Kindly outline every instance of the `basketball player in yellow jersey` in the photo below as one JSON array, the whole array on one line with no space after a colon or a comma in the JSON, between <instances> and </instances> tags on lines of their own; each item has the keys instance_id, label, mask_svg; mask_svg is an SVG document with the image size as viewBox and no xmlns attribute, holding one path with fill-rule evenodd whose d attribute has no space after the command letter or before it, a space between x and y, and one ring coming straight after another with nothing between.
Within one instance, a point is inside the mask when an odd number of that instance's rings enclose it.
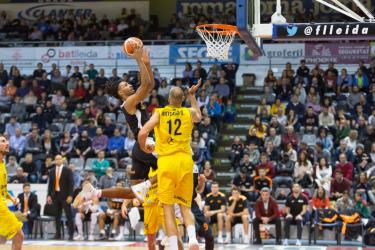
<instances>
[{"instance_id":1,"label":"basketball player in yellow jersey","mask_svg":"<svg viewBox=\"0 0 375 250\"><path fill-rule=\"evenodd\" d=\"M141 149L148 153L152 152L154 149L158 156L158 196L160 201L163 205L167 234L169 238L170 249L178 249L178 234L175 219L174 202L180 205L182 216L184 220L189 238L189 249L193 250L200 249L196 238L195 223L190 210L193 193L193 168L192 151L190 146L193 124L201 121L201 113L196 99L195 94L201 83L200 79L198 84L193 86L189 90L189 95L191 104L191 108L181 107L184 100L184 93L182 89L178 87L174 87L170 90L169 97L169 105L164 108L156 109L152 117L143 127L139 133L138 138ZM146 139L148 135L153 129L156 137L155 147L151 144L146 145Z\"/></svg>"},{"instance_id":2,"label":"basketball player in yellow jersey","mask_svg":"<svg viewBox=\"0 0 375 250\"><path fill-rule=\"evenodd\" d=\"M5 154L9 152L9 142L4 136L0 135L0 244L5 244L6 241L12 239L12 250L21 250L24 237L22 230L22 224L16 217L12 212L10 212L5 201L7 199L12 199L8 193L7 188L7 176L5 164L4 160Z\"/></svg>"}]
</instances>

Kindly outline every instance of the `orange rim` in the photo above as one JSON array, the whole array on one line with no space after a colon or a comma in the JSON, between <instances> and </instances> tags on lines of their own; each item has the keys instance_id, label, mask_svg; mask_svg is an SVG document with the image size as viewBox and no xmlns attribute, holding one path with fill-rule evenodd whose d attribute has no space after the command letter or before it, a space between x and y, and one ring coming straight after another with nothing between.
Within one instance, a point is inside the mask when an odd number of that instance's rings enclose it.
<instances>
[{"instance_id":1,"label":"orange rim","mask_svg":"<svg viewBox=\"0 0 375 250\"><path fill-rule=\"evenodd\" d=\"M238 30L236 26L224 24L201 24L203 25L198 25L196 28L197 31L208 33L225 34L238 34Z\"/></svg>"}]
</instances>

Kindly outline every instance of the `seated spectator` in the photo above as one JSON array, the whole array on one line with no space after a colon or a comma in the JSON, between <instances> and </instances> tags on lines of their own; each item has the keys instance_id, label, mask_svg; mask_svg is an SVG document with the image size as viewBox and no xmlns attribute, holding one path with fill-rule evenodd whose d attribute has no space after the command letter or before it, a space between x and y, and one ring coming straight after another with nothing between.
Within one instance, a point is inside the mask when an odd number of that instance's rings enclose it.
<instances>
[{"instance_id":1,"label":"seated spectator","mask_svg":"<svg viewBox=\"0 0 375 250\"><path fill-rule=\"evenodd\" d=\"M323 147L323 149L329 152L332 150L333 146L333 142L331 137L329 136L328 135L328 129L325 127L321 127L318 132L318 136L316 140L316 143L321 143Z\"/></svg>"},{"instance_id":2,"label":"seated spectator","mask_svg":"<svg viewBox=\"0 0 375 250\"><path fill-rule=\"evenodd\" d=\"M271 108L267 103L267 101L265 97L262 97L259 104L257 108L257 112L255 113L259 116L261 115L261 111L264 107L266 109L268 114L271 114Z\"/></svg>"},{"instance_id":3,"label":"seated spectator","mask_svg":"<svg viewBox=\"0 0 375 250\"><path fill-rule=\"evenodd\" d=\"M262 123L260 116L256 116L255 119L254 124L250 126L249 131L249 135L251 130L256 129L256 135L259 139L263 140L266 134L267 128L267 126L266 125Z\"/></svg>"},{"instance_id":4,"label":"seated spectator","mask_svg":"<svg viewBox=\"0 0 375 250\"><path fill-rule=\"evenodd\" d=\"M217 92L220 99L227 99L230 95L231 94L230 91L229 84L228 86L227 81L224 77L220 77L219 82L220 83L216 85L214 90Z\"/></svg>"},{"instance_id":5,"label":"seated spectator","mask_svg":"<svg viewBox=\"0 0 375 250\"><path fill-rule=\"evenodd\" d=\"M331 194L331 198L334 200L336 200L342 197L344 193L345 192L349 193L350 192L351 184L348 180L344 178L343 173L341 169L337 169L339 170L335 170L334 176L335 176L334 180L331 182L331 186L330 190Z\"/></svg>"},{"instance_id":6,"label":"seated spectator","mask_svg":"<svg viewBox=\"0 0 375 250\"><path fill-rule=\"evenodd\" d=\"M243 151L249 155L250 161L251 162L255 165L257 165L259 162L260 158L260 154L258 149L256 145L252 142L250 142L250 143L247 149L249 150L247 150Z\"/></svg>"},{"instance_id":7,"label":"seated spectator","mask_svg":"<svg viewBox=\"0 0 375 250\"><path fill-rule=\"evenodd\" d=\"M108 207L104 212L99 214L99 226L100 234L98 238L95 240L102 240L106 239L105 225L111 223L112 223L112 229L110 234L109 239L114 240L121 240L123 237L125 219L121 216L121 206L122 208L123 199L109 199L108 202ZM122 182L118 182L115 187L123 187ZM115 236L118 230L119 231L119 235Z\"/></svg>"},{"instance_id":8,"label":"seated spectator","mask_svg":"<svg viewBox=\"0 0 375 250\"><path fill-rule=\"evenodd\" d=\"M99 151L105 151L107 148L108 142L108 138L107 136L103 134L103 129L100 127L98 127L96 131L96 136L93 138L92 143L92 148L95 154L98 154Z\"/></svg>"},{"instance_id":9,"label":"seated spectator","mask_svg":"<svg viewBox=\"0 0 375 250\"><path fill-rule=\"evenodd\" d=\"M281 113L281 115L285 115L286 108L285 103L284 105L278 97L272 105L270 111L271 115L277 115L280 111Z\"/></svg>"},{"instance_id":10,"label":"seated spectator","mask_svg":"<svg viewBox=\"0 0 375 250\"><path fill-rule=\"evenodd\" d=\"M277 132L276 128L272 127L269 127L269 134L265 139L267 145L268 141L272 142L273 147L275 148L279 148L281 144L281 137Z\"/></svg>"},{"instance_id":11,"label":"seated spectator","mask_svg":"<svg viewBox=\"0 0 375 250\"><path fill-rule=\"evenodd\" d=\"M119 180L118 178L113 175L113 169L112 167L108 167L106 170L106 171L105 175L101 176L99 180L98 188L103 189L107 189L112 187L116 185L116 184Z\"/></svg>"},{"instance_id":12,"label":"seated spectator","mask_svg":"<svg viewBox=\"0 0 375 250\"><path fill-rule=\"evenodd\" d=\"M96 132L97 128L95 119L94 118L87 120L88 124L88 125L84 127L84 131L85 130L87 131L90 138L94 138L96 136Z\"/></svg>"},{"instance_id":13,"label":"seated spectator","mask_svg":"<svg viewBox=\"0 0 375 250\"><path fill-rule=\"evenodd\" d=\"M214 169L213 171L212 168L210 161L205 161L203 169L203 171L202 171L206 179L206 184L209 183L210 183L211 186L211 183L215 180L215 176L216 176Z\"/></svg>"},{"instance_id":14,"label":"seated spectator","mask_svg":"<svg viewBox=\"0 0 375 250\"><path fill-rule=\"evenodd\" d=\"M16 135L16 129L21 129L21 127L20 123L17 122L17 116L13 115L15 116L11 116L10 120L5 126L5 133L10 137Z\"/></svg>"},{"instance_id":15,"label":"seated spectator","mask_svg":"<svg viewBox=\"0 0 375 250\"><path fill-rule=\"evenodd\" d=\"M41 183L48 183L49 173L50 170L54 167L55 167L53 160L53 156L51 155L46 155L45 160L42 165L41 168L41 173L39 181Z\"/></svg>"},{"instance_id":16,"label":"seated spectator","mask_svg":"<svg viewBox=\"0 0 375 250\"><path fill-rule=\"evenodd\" d=\"M291 143L293 147L293 148L297 148L299 141L298 135L294 132L294 127L292 126L288 126L287 129L287 133L282 136L282 144L284 145L288 145L288 143Z\"/></svg>"},{"instance_id":17,"label":"seated spectator","mask_svg":"<svg viewBox=\"0 0 375 250\"><path fill-rule=\"evenodd\" d=\"M305 215L307 211L308 200L301 192L301 188L299 184L295 182L292 189L292 194L288 196L285 206L285 221L284 230L285 234L284 245L289 245L288 239L290 238L290 224L297 224L297 238L296 245L301 247L301 241L303 229L303 224Z\"/></svg>"},{"instance_id":18,"label":"seated spectator","mask_svg":"<svg viewBox=\"0 0 375 250\"><path fill-rule=\"evenodd\" d=\"M262 153L260 159L260 163L256 166L256 170L259 171L259 169L264 169L266 172L266 176L272 179L274 175L274 169L272 164L269 160L268 155L266 153Z\"/></svg>"},{"instance_id":19,"label":"seated spectator","mask_svg":"<svg viewBox=\"0 0 375 250\"><path fill-rule=\"evenodd\" d=\"M339 170L343 173L343 177L352 183L354 175L353 174L353 164L349 161L347 161L346 154L342 153L341 153L339 157L339 162L337 163L335 168L335 172Z\"/></svg>"},{"instance_id":20,"label":"seated spectator","mask_svg":"<svg viewBox=\"0 0 375 250\"><path fill-rule=\"evenodd\" d=\"M355 170L355 174L358 174L362 172L367 171L370 166L371 160L368 156L364 151L364 147L363 144L358 143L356 147L355 154L353 162L353 165Z\"/></svg>"},{"instance_id":21,"label":"seated spectator","mask_svg":"<svg viewBox=\"0 0 375 250\"><path fill-rule=\"evenodd\" d=\"M255 218L253 219L253 223L255 240L254 245L261 245L262 241L260 235L260 230L259 228L260 224L266 224L264 225L275 224L276 226L276 245L281 245L281 221L279 215L279 209L277 201L270 195L270 189L263 187L260 192L260 198L256 201L255 208Z\"/></svg>"},{"instance_id":22,"label":"seated spectator","mask_svg":"<svg viewBox=\"0 0 375 250\"><path fill-rule=\"evenodd\" d=\"M269 141L266 141L266 143L265 148L263 152L267 155L272 165L275 165L278 160L279 162L280 156L280 154L278 149L276 148L278 147L274 147L273 143L270 139Z\"/></svg>"},{"instance_id":23,"label":"seated spectator","mask_svg":"<svg viewBox=\"0 0 375 250\"><path fill-rule=\"evenodd\" d=\"M356 148L358 136L358 131L354 130L351 130L349 133L349 135L343 139L346 144L350 150L354 153L354 152Z\"/></svg>"},{"instance_id":24,"label":"seated spectator","mask_svg":"<svg viewBox=\"0 0 375 250\"><path fill-rule=\"evenodd\" d=\"M73 148L74 154L74 156L84 158L84 159L91 156L92 154L92 149L91 147L92 143L90 138L88 138L88 134L86 130L85 129L77 139L74 144Z\"/></svg>"},{"instance_id":25,"label":"seated spectator","mask_svg":"<svg viewBox=\"0 0 375 250\"><path fill-rule=\"evenodd\" d=\"M61 138L59 146L60 150L59 149L60 154L64 157L66 157L70 158L70 157L72 153L74 142L71 137L69 131L65 131L62 138Z\"/></svg>"},{"instance_id":26,"label":"seated spectator","mask_svg":"<svg viewBox=\"0 0 375 250\"><path fill-rule=\"evenodd\" d=\"M118 159L123 157L124 155L124 148L125 138L122 136L119 128L116 128L114 131L114 135L110 138L108 142L107 151L110 157L114 157Z\"/></svg>"},{"instance_id":27,"label":"seated spectator","mask_svg":"<svg viewBox=\"0 0 375 250\"><path fill-rule=\"evenodd\" d=\"M238 168L240 164L240 161L243 155L244 146L239 136L237 136L234 138L234 142L232 143L231 150L229 158L231 162L232 169L236 171Z\"/></svg>"},{"instance_id":28,"label":"seated spectator","mask_svg":"<svg viewBox=\"0 0 375 250\"><path fill-rule=\"evenodd\" d=\"M210 100L206 107L208 112L208 114L211 118L213 123L218 127L220 119L221 119L222 108L220 104L218 103L217 99L218 98L214 95L210 97Z\"/></svg>"},{"instance_id":29,"label":"seated spectator","mask_svg":"<svg viewBox=\"0 0 375 250\"><path fill-rule=\"evenodd\" d=\"M129 131L128 129L127 136L124 141L124 147L125 153L126 151L128 155L131 156L132 154L133 147L136 141L133 133L130 129Z\"/></svg>"},{"instance_id":30,"label":"seated spectator","mask_svg":"<svg viewBox=\"0 0 375 250\"><path fill-rule=\"evenodd\" d=\"M233 179L232 183L232 187L237 189L237 190L241 192L241 195L245 196L248 200L253 201L255 201L257 198L257 193L254 193L253 179L249 176L246 169L241 169L238 175L236 175Z\"/></svg>"},{"instance_id":31,"label":"seated spectator","mask_svg":"<svg viewBox=\"0 0 375 250\"><path fill-rule=\"evenodd\" d=\"M340 141L348 136L350 132L350 127L347 120L346 120L345 116L339 116L338 126L336 127L335 140L335 145L338 145Z\"/></svg>"},{"instance_id":32,"label":"seated spectator","mask_svg":"<svg viewBox=\"0 0 375 250\"><path fill-rule=\"evenodd\" d=\"M369 81L368 77L365 72L364 73L362 69L358 69L357 74L354 75L353 81L351 86L354 91L355 86L358 90L362 92L366 92L368 89L369 85Z\"/></svg>"},{"instance_id":33,"label":"seated spectator","mask_svg":"<svg viewBox=\"0 0 375 250\"><path fill-rule=\"evenodd\" d=\"M102 176L106 174L106 170L110 167L109 161L105 159L105 152L103 151L99 151L97 154L97 159L94 160L93 163L92 169L98 179Z\"/></svg>"},{"instance_id":34,"label":"seated spectator","mask_svg":"<svg viewBox=\"0 0 375 250\"><path fill-rule=\"evenodd\" d=\"M283 185L291 189L292 187L293 182L293 178L292 176L294 172L294 162L289 159L289 155L285 153L284 153L282 158L280 162L277 163L276 167L275 176L273 179L273 191L277 191L275 190Z\"/></svg>"},{"instance_id":35,"label":"seated spectator","mask_svg":"<svg viewBox=\"0 0 375 250\"><path fill-rule=\"evenodd\" d=\"M319 126L324 127L331 128L335 126L335 122L334 115L330 112L329 111L329 107L327 106L323 106L323 110L322 111L319 115L318 118L319 122Z\"/></svg>"},{"instance_id":36,"label":"seated spectator","mask_svg":"<svg viewBox=\"0 0 375 250\"><path fill-rule=\"evenodd\" d=\"M50 154L54 155L58 153L59 149L57 144L53 137L52 136L51 131L48 129L46 129L42 138L41 139L42 149L43 153L48 154L46 155Z\"/></svg>"},{"instance_id":37,"label":"seated spectator","mask_svg":"<svg viewBox=\"0 0 375 250\"><path fill-rule=\"evenodd\" d=\"M314 164L318 164L319 159L324 158L328 161L326 162L332 162L331 159L331 155L329 151L323 149L323 147L322 143L318 142L316 142L315 146L314 161L313 159Z\"/></svg>"},{"instance_id":38,"label":"seated spectator","mask_svg":"<svg viewBox=\"0 0 375 250\"><path fill-rule=\"evenodd\" d=\"M7 165L6 163L6 168L8 179L9 179L16 175L16 171L19 166L19 164L17 162L17 158L14 156L9 156L8 161Z\"/></svg>"},{"instance_id":39,"label":"seated spectator","mask_svg":"<svg viewBox=\"0 0 375 250\"><path fill-rule=\"evenodd\" d=\"M31 118L31 122L38 125L38 127L40 131L44 131L44 130L47 126L48 122L44 113L43 112L43 108L41 106L37 106L39 107L36 107L36 114Z\"/></svg>"},{"instance_id":40,"label":"seated spectator","mask_svg":"<svg viewBox=\"0 0 375 250\"><path fill-rule=\"evenodd\" d=\"M27 117L26 105L23 103L21 103L21 97L17 96L16 96L14 100L14 102L11 106L10 113L11 115L17 117L19 121L23 122Z\"/></svg>"},{"instance_id":41,"label":"seated spectator","mask_svg":"<svg viewBox=\"0 0 375 250\"><path fill-rule=\"evenodd\" d=\"M38 171L37 166L33 160L33 154L29 153L28 152L25 156L25 160L19 165L22 167L24 174L27 178L28 181L32 183L36 183L38 180Z\"/></svg>"},{"instance_id":42,"label":"seated spectator","mask_svg":"<svg viewBox=\"0 0 375 250\"><path fill-rule=\"evenodd\" d=\"M341 198L337 199L336 203L335 204L335 208L338 213L342 214L346 214L351 212L354 206L353 200L351 199L349 195L349 191L344 191Z\"/></svg>"},{"instance_id":43,"label":"seated spectator","mask_svg":"<svg viewBox=\"0 0 375 250\"><path fill-rule=\"evenodd\" d=\"M22 136L22 132L20 128L17 128L15 131L15 135L11 136L10 137L9 143L10 145L10 152L14 154L18 157L20 157L23 155L25 148L26 138L23 134Z\"/></svg>"},{"instance_id":44,"label":"seated spectator","mask_svg":"<svg viewBox=\"0 0 375 250\"><path fill-rule=\"evenodd\" d=\"M259 193L261 189L265 187L271 189L272 187L272 179L266 175L266 171L267 172L265 168L261 168L259 169L258 170L258 175L256 176L255 177L253 181L253 185L256 193L253 194L253 197L255 197L255 201L259 196Z\"/></svg>"},{"instance_id":45,"label":"seated spectator","mask_svg":"<svg viewBox=\"0 0 375 250\"><path fill-rule=\"evenodd\" d=\"M203 122L204 123L199 124L198 129L202 137L205 141L205 143L207 146L209 150L209 151L213 153L214 148L216 147L217 135L217 128L211 122L211 118L209 117L204 117Z\"/></svg>"},{"instance_id":46,"label":"seated spectator","mask_svg":"<svg viewBox=\"0 0 375 250\"><path fill-rule=\"evenodd\" d=\"M235 105L234 106L231 99L228 99L226 104L224 108L223 117L223 122L226 123L233 123L235 120L237 113L237 109Z\"/></svg>"},{"instance_id":47,"label":"seated spectator","mask_svg":"<svg viewBox=\"0 0 375 250\"><path fill-rule=\"evenodd\" d=\"M360 191L356 191L354 197L354 208L353 206L354 211L358 212L363 219L370 218L370 210L366 201L366 199L364 199L361 192Z\"/></svg>"},{"instance_id":48,"label":"seated spectator","mask_svg":"<svg viewBox=\"0 0 375 250\"><path fill-rule=\"evenodd\" d=\"M82 241L84 240L83 229L83 225L84 221L90 221L89 229L89 233L88 240L90 241L94 241L94 233L98 220L98 218L103 212L100 206L98 198L94 197L93 199L84 203L78 207L78 210L75 216L75 224L77 228L78 234L74 238L74 240L78 241ZM82 186L87 183L89 183L87 180L82 183Z\"/></svg>"},{"instance_id":49,"label":"seated spectator","mask_svg":"<svg viewBox=\"0 0 375 250\"><path fill-rule=\"evenodd\" d=\"M18 167L16 170L16 174L12 177L10 178L9 183L13 183L15 184L22 183L26 183L27 181L25 173L24 174L23 169L22 167Z\"/></svg>"},{"instance_id":50,"label":"seated spectator","mask_svg":"<svg viewBox=\"0 0 375 250\"><path fill-rule=\"evenodd\" d=\"M275 115L273 115L271 119L271 121L269 125L269 131L268 131L270 134L270 129L273 128L276 130L276 135L281 135L284 131L284 127L280 122L279 124L278 117Z\"/></svg>"},{"instance_id":51,"label":"seated spectator","mask_svg":"<svg viewBox=\"0 0 375 250\"><path fill-rule=\"evenodd\" d=\"M231 243L231 232L233 226L239 223L243 223L243 235L244 239L243 240L245 244L249 244L250 240L248 234L249 236L249 213L247 208L247 204L246 197L242 196L237 188L233 188L230 196L228 200L228 207L227 211L225 224L226 230L226 238L224 242L226 244Z\"/></svg>"},{"instance_id":52,"label":"seated spectator","mask_svg":"<svg viewBox=\"0 0 375 250\"><path fill-rule=\"evenodd\" d=\"M285 127L286 127L290 126L294 128L295 131L300 131L301 123L300 124L299 119L300 119L293 109L290 109L288 112L287 117L286 124L285 122Z\"/></svg>"},{"instance_id":53,"label":"seated spectator","mask_svg":"<svg viewBox=\"0 0 375 250\"><path fill-rule=\"evenodd\" d=\"M340 156L341 154L345 154L348 161L352 161L354 156L353 155L353 151L347 146L345 141L341 139L339 147L336 149L335 154L335 161L339 161Z\"/></svg>"},{"instance_id":54,"label":"seated spectator","mask_svg":"<svg viewBox=\"0 0 375 250\"><path fill-rule=\"evenodd\" d=\"M303 104L299 102L299 98L298 96L294 94L292 97L291 101L288 104L286 108L286 113L290 114L289 113L289 110L293 110L296 115L298 119L300 115L304 114L305 110L305 106Z\"/></svg>"},{"instance_id":55,"label":"seated spectator","mask_svg":"<svg viewBox=\"0 0 375 250\"><path fill-rule=\"evenodd\" d=\"M294 172L294 176L295 180L302 188L306 188L310 187L313 183L313 170L311 162L307 159L307 156L305 151L301 151L299 155L298 160L295 165Z\"/></svg>"},{"instance_id":56,"label":"seated spectator","mask_svg":"<svg viewBox=\"0 0 375 250\"><path fill-rule=\"evenodd\" d=\"M330 191L332 176L332 169L331 165L328 164L326 158L323 157L319 159L319 163L315 170L315 172L316 176L315 181L318 186L318 187L322 187L328 192Z\"/></svg>"},{"instance_id":57,"label":"seated spectator","mask_svg":"<svg viewBox=\"0 0 375 250\"><path fill-rule=\"evenodd\" d=\"M20 193L17 198L18 198L19 202L19 209L22 214L26 217L27 226L23 225L26 230L25 235L26 233L28 239L32 236L33 232L34 221L36 220L39 215L40 211L40 206L38 203L38 196L31 192L31 188L29 183L25 183L24 185L23 183L23 193Z\"/></svg>"},{"instance_id":58,"label":"seated spectator","mask_svg":"<svg viewBox=\"0 0 375 250\"><path fill-rule=\"evenodd\" d=\"M216 223L217 223L218 229L217 228L218 233L218 237L217 242L220 244L224 243L223 236L222 238L222 234L224 227L224 222L226 206L226 201L225 196L223 193L219 192L219 184L216 182L212 182L211 189L211 193L207 194L205 201L204 211L205 217L209 219L210 226Z\"/></svg>"},{"instance_id":59,"label":"seated spectator","mask_svg":"<svg viewBox=\"0 0 375 250\"><path fill-rule=\"evenodd\" d=\"M316 211L319 209L328 209L330 206L330 201L326 190L321 186L319 186L315 191L312 198L312 205L313 213L314 213L312 217L316 216L315 217L316 220L317 213Z\"/></svg>"},{"instance_id":60,"label":"seated spectator","mask_svg":"<svg viewBox=\"0 0 375 250\"><path fill-rule=\"evenodd\" d=\"M276 97L272 90L272 86L265 86L264 88L264 92L263 99L264 97L266 99L266 103L269 105L274 104L272 103L276 103L275 102ZM270 108L270 112L272 115L272 112Z\"/></svg>"},{"instance_id":61,"label":"seated spectator","mask_svg":"<svg viewBox=\"0 0 375 250\"><path fill-rule=\"evenodd\" d=\"M281 152L283 153L281 154L288 154L290 160L294 162L294 163L297 162L297 154L296 149L295 151L291 142L290 142L286 144L286 150Z\"/></svg>"},{"instance_id":62,"label":"seated spectator","mask_svg":"<svg viewBox=\"0 0 375 250\"><path fill-rule=\"evenodd\" d=\"M318 128L318 118L316 114L314 112L312 107L310 105L307 109L307 114L306 114L303 116L302 125L304 128L304 133L313 133L315 134Z\"/></svg>"},{"instance_id":63,"label":"seated spectator","mask_svg":"<svg viewBox=\"0 0 375 250\"><path fill-rule=\"evenodd\" d=\"M250 157L248 153L244 153L243 157L240 163L240 169L247 169L247 174L252 178L254 178L256 174L256 169L255 165L251 162Z\"/></svg>"},{"instance_id":64,"label":"seated spectator","mask_svg":"<svg viewBox=\"0 0 375 250\"><path fill-rule=\"evenodd\" d=\"M263 140L258 137L257 134L257 129L255 128L251 128L253 129L249 129L249 132L246 137L246 142L248 145L252 143L257 147L259 148L263 146L264 144Z\"/></svg>"},{"instance_id":65,"label":"seated spectator","mask_svg":"<svg viewBox=\"0 0 375 250\"><path fill-rule=\"evenodd\" d=\"M355 192L360 194L362 197L362 199L367 201L367 194L370 189L370 185L368 182L367 176L365 172L361 172L359 175L357 182L355 183L354 190Z\"/></svg>"}]
</instances>

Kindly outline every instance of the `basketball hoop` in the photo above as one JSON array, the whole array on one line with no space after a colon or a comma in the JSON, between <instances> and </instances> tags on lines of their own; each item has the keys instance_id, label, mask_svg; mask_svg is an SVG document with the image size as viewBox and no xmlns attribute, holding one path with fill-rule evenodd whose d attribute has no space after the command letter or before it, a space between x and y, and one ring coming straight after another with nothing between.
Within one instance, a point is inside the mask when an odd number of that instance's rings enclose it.
<instances>
[{"instance_id":1,"label":"basketball hoop","mask_svg":"<svg viewBox=\"0 0 375 250\"><path fill-rule=\"evenodd\" d=\"M228 55L230 47L233 41L235 36L238 32L237 27L235 26L223 24L204 24L196 26L196 30L200 36L205 42L207 46L207 56L210 57L215 58L219 60L224 60L228 59Z\"/></svg>"}]
</instances>

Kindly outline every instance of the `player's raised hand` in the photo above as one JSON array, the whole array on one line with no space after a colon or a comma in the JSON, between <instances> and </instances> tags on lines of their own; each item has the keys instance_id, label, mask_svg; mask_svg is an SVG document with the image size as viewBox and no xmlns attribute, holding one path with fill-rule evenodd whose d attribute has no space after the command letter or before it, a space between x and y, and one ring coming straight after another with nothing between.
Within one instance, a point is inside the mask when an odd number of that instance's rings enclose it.
<instances>
[{"instance_id":1,"label":"player's raised hand","mask_svg":"<svg viewBox=\"0 0 375 250\"><path fill-rule=\"evenodd\" d=\"M190 87L188 91L189 95L195 95L197 91L201 85L202 84L202 80L201 78L199 79L197 84Z\"/></svg>"},{"instance_id":2,"label":"player's raised hand","mask_svg":"<svg viewBox=\"0 0 375 250\"><path fill-rule=\"evenodd\" d=\"M143 55L144 51L143 47L137 47L134 49L134 53L130 56L132 57L138 61L141 61L143 59Z\"/></svg>"},{"instance_id":3,"label":"player's raised hand","mask_svg":"<svg viewBox=\"0 0 375 250\"><path fill-rule=\"evenodd\" d=\"M143 47L142 58L142 62L146 64L150 64L150 53L148 49L144 48Z\"/></svg>"}]
</instances>

